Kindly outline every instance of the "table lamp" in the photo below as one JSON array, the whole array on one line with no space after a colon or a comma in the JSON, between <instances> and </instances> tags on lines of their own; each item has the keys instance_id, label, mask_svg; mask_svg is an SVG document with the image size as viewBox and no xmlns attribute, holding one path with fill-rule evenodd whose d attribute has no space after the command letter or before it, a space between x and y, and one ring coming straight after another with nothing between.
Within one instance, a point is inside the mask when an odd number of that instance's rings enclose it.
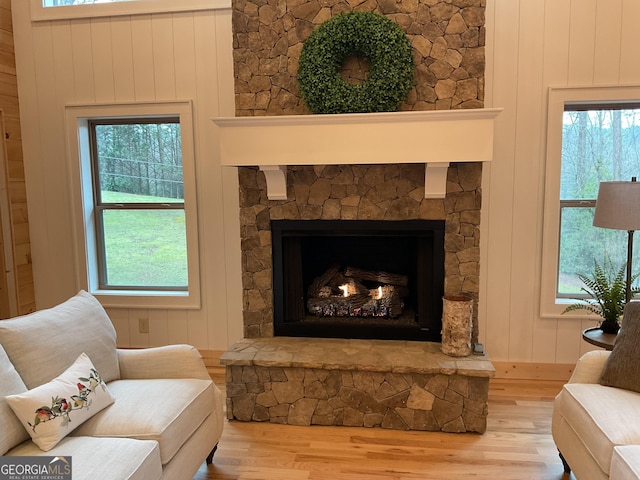
<instances>
[{"instance_id":1,"label":"table lamp","mask_svg":"<svg viewBox=\"0 0 640 480\"><path fill-rule=\"evenodd\" d=\"M640 230L640 182L636 182L636 176L630 181L622 181L600 182L598 195L596 203L593 225L599 227L620 230L626 230L628 234L626 273L626 304L631 300L632 257L633 253L633 235L635 230Z\"/></svg>"}]
</instances>

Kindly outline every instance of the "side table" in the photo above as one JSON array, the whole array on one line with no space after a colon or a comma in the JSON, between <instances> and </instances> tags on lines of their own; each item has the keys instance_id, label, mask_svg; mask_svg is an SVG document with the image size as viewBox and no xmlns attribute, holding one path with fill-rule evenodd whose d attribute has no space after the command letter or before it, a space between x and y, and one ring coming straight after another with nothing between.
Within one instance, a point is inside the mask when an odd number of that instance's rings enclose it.
<instances>
[{"instance_id":1,"label":"side table","mask_svg":"<svg viewBox=\"0 0 640 480\"><path fill-rule=\"evenodd\" d=\"M598 327L594 327L586 329L582 332L582 339L591 344L605 349L609 351L613 349L614 344L618 334L605 333Z\"/></svg>"}]
</instances>

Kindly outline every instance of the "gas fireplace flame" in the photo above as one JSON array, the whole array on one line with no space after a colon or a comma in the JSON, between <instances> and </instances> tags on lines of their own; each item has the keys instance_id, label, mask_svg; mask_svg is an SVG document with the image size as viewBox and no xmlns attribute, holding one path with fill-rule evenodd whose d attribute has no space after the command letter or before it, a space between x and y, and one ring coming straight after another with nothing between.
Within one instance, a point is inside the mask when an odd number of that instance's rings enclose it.
<instances>
[{"instance_id":1,"label":"gas fireplace flame","mask_svg":"<svg viewBox=\"0 0 640 480\"><path fill-rule=\"evenodd\" d=\"M377 290L377 294L376 299L381 299L382 297L382 286L379 286Z\"/></svg>"},{"instance_id":2,"label":"gas fireplace flame","mask_svg":"<svg viewBox=\"0 0 640 480\"><path fill-rule=\"evenodd\" d=\"M348 297L349 295L348 291L349 287L348 284L344 284L339 286L339 289L342 290L343 294L343 297Z\"/></svg>"}]
</instances>

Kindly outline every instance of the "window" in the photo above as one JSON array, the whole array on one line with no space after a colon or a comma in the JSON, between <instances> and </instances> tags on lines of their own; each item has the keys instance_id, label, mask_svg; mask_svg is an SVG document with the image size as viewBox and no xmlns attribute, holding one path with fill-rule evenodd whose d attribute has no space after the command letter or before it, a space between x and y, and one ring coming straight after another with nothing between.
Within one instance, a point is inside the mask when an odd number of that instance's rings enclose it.
<instances>
[{"instance_id":1,"label":"window","mask_svg":"<svg viewBox=\"0 0 640 480\"><path fill-rule=\"evenodd\" d=\"M193 138L190 104L182 102L155 104L67 107L67 122L71 162L76 197L73 203L76 208L78 275L80 286L99 296L109 306L197 307L199 303L199 276Z\"/></svg>"},{"instance_id":2,"label":"window","mask_svg":"<svg viewBox=\"0 0 640 480\"><path fill-rule=\"evenodd\" d=\"M631 180L633 176L640 176L640 87L593 87L589 88L559 88L550 90L548 128L541 295L541 316L557 316L572 299L581 296L582 283L577 274L592 274L595 259L602 266L609 258L616 270L625 264L627 232L594 227L592 223L598 189L601 181Z\"/></svg>"},{"instance_id":3,"label":"window","mask_svg":"<svg viewBox=\"0 0 640 480\"><path fill-rule=\"evenodd\" d=\"M179 118L175 117L144 119L89 120L89 129L91 150L99 281L99 289L113 289L186 290L188 285L186 235L184 213L184 197Z\"/></svg>"},{"instance_id":4,"label":"window","mask_svg":"<svg viewBox=\"0 0 640 480\"><path fill-rule=\"evenodd\" d=\"M605 104L566 104L563 118L560 204L559 267L558 271L557 294L559 298L574 298L581 294L582 283L576 274L593 272L594 258L602 267L609 258L616 270L626 263L627 232L593 227L593 218L599 182L629 180L640 173L640 102L636 104L617 103Z\"/></svg>"},{"instance_id":5,"label":"window","mask_svg":"<svg viewBox=\"0 0 640 480\"><path fill-rule=\"evenodd\" d=\"M156 13L220 9L231 7L231 0L29 0L32 20L46 20L80 18L125 15Z\"/></svg>"}]
</instances>

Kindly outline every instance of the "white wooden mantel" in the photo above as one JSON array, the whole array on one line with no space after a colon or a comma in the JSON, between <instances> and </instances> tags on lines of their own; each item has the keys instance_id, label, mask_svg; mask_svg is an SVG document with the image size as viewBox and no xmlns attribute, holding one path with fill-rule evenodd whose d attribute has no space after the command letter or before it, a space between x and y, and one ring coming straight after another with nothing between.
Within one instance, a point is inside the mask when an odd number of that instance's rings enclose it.
<instances>
[{"instance_id":1,"label":"white wooden mantel","mask_svg":"<svg viewBox=\"0 0 640 480\"><path fill-rule=\"evenodd\" d=\"M257 166L265 173L268 198L272 200L287 200L286 182L288 165L385 164L420 163L426 164L425 181L425 198L445 198L447 170L450 162L490 162L493 157L494 121L502 108L349 114L242 117L221 117L212 119L218 134L220 161L222 166Z\"/></svg>"}]
</instances>

